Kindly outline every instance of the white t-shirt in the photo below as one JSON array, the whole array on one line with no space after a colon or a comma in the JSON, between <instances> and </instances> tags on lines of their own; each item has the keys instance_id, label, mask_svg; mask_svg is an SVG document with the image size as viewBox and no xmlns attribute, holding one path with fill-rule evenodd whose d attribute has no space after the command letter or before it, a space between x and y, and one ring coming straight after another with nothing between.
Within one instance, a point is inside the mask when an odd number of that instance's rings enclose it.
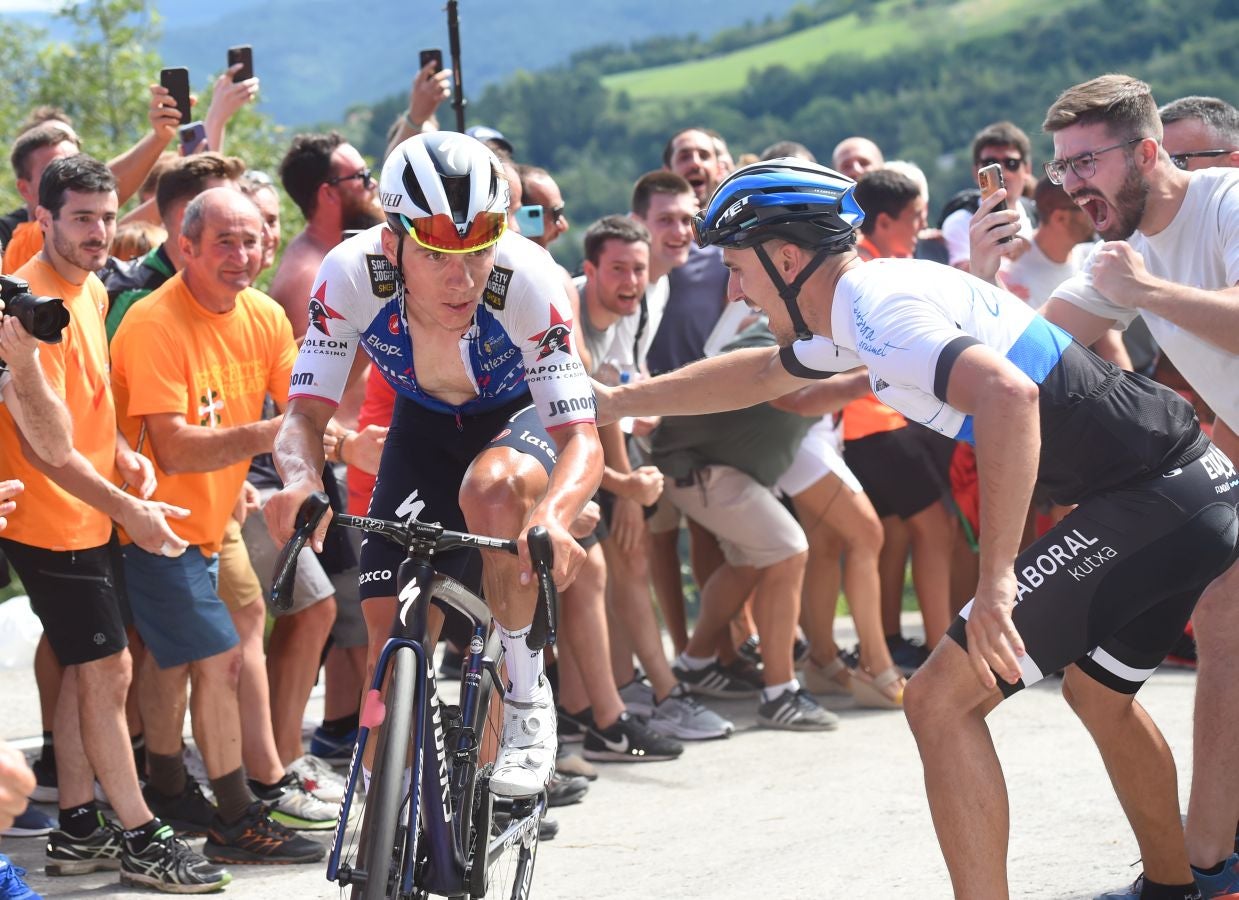
<instances>
[{"instance_id":1,"label":"white t-shirt","mask_svg":"<svg viewBox=\"0 0 1239 900\"><path fill-rule=\"evenodd\" d=\"M966 209L959 209L947 217L942 226L942 234L947 246L950 265L955 266L970 259L970 249L969 230L973 213ZM1019 230L1018 235L1031 241L1033 226L1022 203L1017 203L1016 208L1019 218ZM1000 265L1000 270L1005 272L1010 264L1010 260L1003 256Z\"/></svg>"},{"instance_id":2,"label":"white t-shirt","mask_svg":"<svg viewBox=\"0 0 1239 900\"><path fill-rule=\"evenodd\" d=\"M603 330L595 330L589 322L586 306L586 276L580 275L572 280L580 295L582 307L580 332L593 358L592 362L595 372L607 362L620 371L645 371L647 353L662 320L669 293L669 279L665 275L647 287L645 296L646 320L642 326L640 312L621 317Z\"/></svg>"},{"instance_id":3,"label":"white t-shirt","mask_svg":"<svg viewBox=\"0 0 1239 900\"><path fill-rule=\"evenodd\" d=\"M1049 259L1042 251L1034 238L1030 243L1030 249L1013 262L1003 271L1003 279L1009 288L1021 287L1028 295L1022 298L1034 309L1038 309L1048 301L1054 289L1083 268L1084 263L1095 245L1091 242L1078 244L1071 251L1066 261L1057 263Z\"/></svg>"},{"instance_id":4,"label":"white t-shirt","mask_svg":"<svg viewBox=\"0 0 1239 900\"><path fill-rule=\"evenodd\" d=\"M1156 235L1149 236L1136 231L1127 242L1141 255L1149 272L1159 278L1206 290L1219 290L1239 284L1239 171L1228 168L1212 168L1193 172L1182 206L1170 224ZM1091 254L1083 270L1052 293L1094 315L1113 320L1124 330L1138 314L1143 316L1153 337L1200 396L1229 426L1239 427L1239 357L1149 311L1123 308L1109 301L1091 282Z\"/></svg>"}]
</instances>

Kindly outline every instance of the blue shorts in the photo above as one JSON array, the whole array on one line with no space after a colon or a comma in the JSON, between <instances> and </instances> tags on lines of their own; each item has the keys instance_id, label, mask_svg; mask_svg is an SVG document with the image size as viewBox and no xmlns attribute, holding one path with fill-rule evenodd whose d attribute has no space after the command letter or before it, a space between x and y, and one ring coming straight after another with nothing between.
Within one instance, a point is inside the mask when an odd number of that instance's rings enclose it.
<instances>
[{"instance_id":1,"label":"blue shorts","mask_svg":"<svg viewBox=\"0 0 1239 900\"><path fill-rule=\"evenodd\" d=\"M218 595L218 556L204 557L196 546L191 546L180 557L172 558L147 552L131 544L124 547L125 573L129 599L135 626L161 669L182 665L217 655L233 648L240 642L226 605Z\"/></svg>"}]
</instances>

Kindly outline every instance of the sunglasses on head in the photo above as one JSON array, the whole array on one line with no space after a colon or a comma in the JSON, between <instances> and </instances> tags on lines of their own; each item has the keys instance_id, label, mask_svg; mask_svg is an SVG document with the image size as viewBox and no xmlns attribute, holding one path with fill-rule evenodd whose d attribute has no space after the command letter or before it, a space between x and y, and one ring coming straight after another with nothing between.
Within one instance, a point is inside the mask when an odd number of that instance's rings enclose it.
<instances>
[{"instance_id":1,"label":"sunglasses on head","mask_svg":"<svg viewBox=\"0 0 1239 900\"><path fill-rule=\"evenodd\" d=\"M1020 170L1024 163L1023 157L1008 157L1004 158L984 157L978 161L979 167L984 167L990 165L1001 165L1007 172L1014 173Z\"/></svg>"}]
</instances>

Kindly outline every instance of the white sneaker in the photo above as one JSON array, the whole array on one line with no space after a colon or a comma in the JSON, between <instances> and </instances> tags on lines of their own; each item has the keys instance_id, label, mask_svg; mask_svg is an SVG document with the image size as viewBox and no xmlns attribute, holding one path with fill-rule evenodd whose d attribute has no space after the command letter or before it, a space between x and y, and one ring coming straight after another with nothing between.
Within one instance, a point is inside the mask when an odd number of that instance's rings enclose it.
<instances>
[{"instance_id":1,"label":"white sneaker","mask_svg":"<svg viewBox=\"0 0 1239 900\"><path fill-rule=\"evenodd\" d=\"M289 771L295 773L301 781L306 790L322 800L337 804L343 800L347 786L347 780L318 757L306 754L296 760L288 767Z\"/></svg>"},{"instance_id":2,"label":"white sneaker","mask_svg":"<svg viewBox=\"0 0 1239 900\"><path fill-rule=\"evenodd\" d=\"M658 734L683 740L708 740L728 737L734 730L734 724L705 706L686 690L683 684L677 684L662 702L655 705L648 723L650 728Z\"/></svg>"},{"instance_id":3,"label":"white sneaker","mask_svg":"<svg viewBox=\"0 0 1239 900\"><path fill-rule=\"evenodd\" d=\"M639 677L635 677L632 681L618 689L619 696L630 714L646 718L654 714L655 698L653 689L649 682Z\"/></svg>"},{"instance_id":4,"label":"white sneaker","mask_svg":"<svg viewBox=\"0 0 1239 900\"><path fill-rule=\"evenodd\" d=\"M543 677L535 689L533 699L527 702L508 699L504 705L504 724L500 747L490 780L490 790L497 796L512 798L525 798L534 796L545 788L553 772L557 746L557 723L551 688Z\"/></svg>"},{"instance_id":5,"label":"white sneaker","mask_svg":"<svg viewBox=\"0 0 1239 900\"><path fill-rule=\"evenodd\" d=\"M278 789L272 793L261 792L259 787L250 781L251 788L260 801L267 805L271 819L295 830L329 830L335 828L338 819L339 809L337 805L324 801L305 789L295 775L292 784Z\"/></svg>"}]
</instances>

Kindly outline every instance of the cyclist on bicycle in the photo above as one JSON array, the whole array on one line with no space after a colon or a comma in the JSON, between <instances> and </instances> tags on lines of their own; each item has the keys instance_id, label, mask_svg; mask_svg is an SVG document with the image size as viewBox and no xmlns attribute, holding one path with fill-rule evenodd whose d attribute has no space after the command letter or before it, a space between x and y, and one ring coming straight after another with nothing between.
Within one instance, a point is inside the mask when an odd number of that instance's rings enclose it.
<instances>
[{"instance_id":1,"label":"cyclist on bicycle","mask_svg":"<svg viewBox=\"0 0 1239 900\"><path fill-rule=\"evenodd\" d=\"M286 487L269 501L265 512L277 540L288 540L302 499L321 488L322 436L344 387L355 353L362 346L398 395L370 507L370 516L387 519L416 518L452 529L520 539L520 557L492 554L482 563L476 551L458 551L438 558L437 569L476 589L480 582L499 628L509 681L502 739L490 784L495 794L511 797L529 797L542 790L552 771L556 748L556 718L541 656L525 647L537 595L524 533L535 524L548 528L554 549L554 581L569 585L585 556L568 529L600 483L602 464L591 386L575 350L572 315L557 266L543 249L505 228L510 191L497 157L476 139L447 131L414 136L396 147L384 163L379 189L388 221L345 241L329 252L319 271L309 303L310 326L293 373L289 407L273 453ZM368 631L371 674L396 616L395 579L404 551L376 538L362 543L360 589ZM311 540L321 545L325 523Z\"/></svg>"}]
</instances>

